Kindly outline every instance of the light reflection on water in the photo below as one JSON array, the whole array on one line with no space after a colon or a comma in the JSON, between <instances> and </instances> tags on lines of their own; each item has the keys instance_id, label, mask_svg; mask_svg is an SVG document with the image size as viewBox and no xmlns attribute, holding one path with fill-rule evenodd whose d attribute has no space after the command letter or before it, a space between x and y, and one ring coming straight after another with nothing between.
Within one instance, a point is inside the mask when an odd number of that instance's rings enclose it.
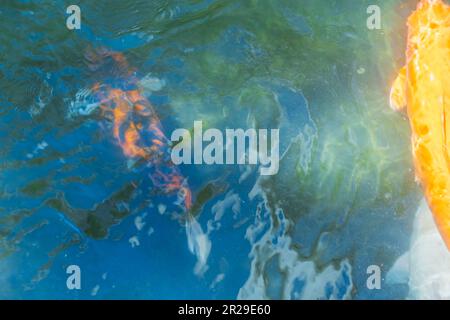
<instances>
[{"instance_id":1,"label":"light reflection on water","mask_svg":"<svg viewBox=\"0 0 450 320\"><path fill-rule=\"evenodd\" d=\"M123 1L118 4L92 2L82 5L82 30L70 33L64 26L64 2L43 1L38 3L7 1L0 7L0 139L2 144L0 170L0 271L1 297L204 298L266 297L271 298L403 298L407 288L390 286L377 293L365 289L366 267L374 263L387 269L408 246L412 215L419 200L411 169L407 125L387 107L387 91L402 50L391 44L403 43L405 19L414 3L400 6L400 1L161 1ZM113 137L111 123L99 112L98 103L90 91L94 83L116 81L115 68L90 70L85 57L86 48L104 47L124 53L168 134L177 127L191 128L194 120L202 120L206 128L280 128L282 158L278 176L259 178L254 167L242 166L180 166L194 193L194 221L171 207L171 200L153 191L145 163L126 160ZM388 16L383 31L369 32L365 27L366 7L377 2ZM83 271L83 291L67 291L65 268L71 264L79 264Z\"/></svg>"}]
</instances>

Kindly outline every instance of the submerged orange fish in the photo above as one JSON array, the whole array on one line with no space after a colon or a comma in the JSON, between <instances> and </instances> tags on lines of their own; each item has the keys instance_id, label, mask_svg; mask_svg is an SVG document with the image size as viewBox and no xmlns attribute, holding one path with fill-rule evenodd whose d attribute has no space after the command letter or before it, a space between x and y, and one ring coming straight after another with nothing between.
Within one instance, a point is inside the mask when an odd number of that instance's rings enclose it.
<instances>
[{"instance_id":1,"label":"submerged orange fish","mask_svg":"<svg viewBox=\"0 0 450 320\"><path fill-rule=\"evenodd\" d=\"M450 90L448 86L450 82L450 7L441 0L422 0L408 20L408 41L406 53L406 65L402 68L393 85L390 96L391 107L396 110L402 109L406 106L411 129L412 149L416 175L422 186L429 206L432 212L439 231L447 246L450 251Z\"/></svg>"},{"instance_id":2,"label":"submerged orange fish","mask_svg":"<svg viewBox=\"0 0 450 320\"><path fill-rule=\"evenodd\" d=\"M101 66L107 58L112 58L113 66L105 64L110 71L111 67L117 68L115 76L109 83L95 84L92 90L100 99L100 106L103 112L109 115L113 122L113 135L127 157L147 160L147 164L154 169L150 177L155 187L167 194L176 193L183 203L186 210L190 210L192 203L192 196L186 180L182 176L177 167L170 160L170 144L162 129L162 125L156 112L150 103L141 93L137 85L137 81L123 54L103 49L98 49L94 51L88 51L86 55L90 68L95 70Z\"/></svg>"}]
</instances>

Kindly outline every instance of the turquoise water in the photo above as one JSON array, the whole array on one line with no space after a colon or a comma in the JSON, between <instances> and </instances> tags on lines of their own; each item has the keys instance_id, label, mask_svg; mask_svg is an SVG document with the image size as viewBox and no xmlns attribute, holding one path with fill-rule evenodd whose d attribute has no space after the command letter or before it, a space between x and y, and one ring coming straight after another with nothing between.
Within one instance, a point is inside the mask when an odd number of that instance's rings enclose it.
<instances>
[{"instance_id":1,"label":"turquoise water","mask_svg":"<svg viewBox=\"0 0 450 320\"><path fill-rule=\"evenodd\" d=\"M378 265L384 274L409 246L413 215L420 197L412 169L407 122L388 108L388 91L397 69L402 65L407 19L416 1L304 0L159 1L80 1L82 29L71 31L65 25L67 1L2 1L0 8L0 203L0 298L127 298L230 299L239 298L326 299L405 298L408 286L383 283L381 291L366 288L367 266ZM85 53L102 47L124 54L144 95L152 104L168 137L175 128L192 128L194 120L202 120L206 128L280 128L280 171L276 176L260 177L254 165L179 165L180 173L187 178L195 200L190 215L173 205L174 198L155 192L146 163L126 158L113 136L112 122L98 108L98 97L90 90L95 83L127 82L114 63L91 69ZM381 6L383 30L368 30L366 9L371 3ZM74 263L82 269L82 290L68 290L66 268Z\"/></svg>"}]
</instances>

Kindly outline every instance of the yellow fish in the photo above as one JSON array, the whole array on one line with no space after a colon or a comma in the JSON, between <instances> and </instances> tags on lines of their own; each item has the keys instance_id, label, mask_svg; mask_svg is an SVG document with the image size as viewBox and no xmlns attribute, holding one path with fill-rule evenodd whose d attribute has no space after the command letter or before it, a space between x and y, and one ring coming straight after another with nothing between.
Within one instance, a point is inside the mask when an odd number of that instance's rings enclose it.
<instances>
[{"instance_id":1,"label":"yellow fish","mask_svg":"<svg viewBox=\"0 0 450 320\"><path fill-rule=\"evenodd\" d=\"M422 0L408 19L408 40L406 54L406 65L402 68L393 84L390 96L390 104L393 109L400 110L406 107L411 129L412 150L416 175L423 188L426 200L433 214L434 220L445 243L450 251L450 87L450 23L450 6L440 0Z\"/></svg>"}]
</instances>

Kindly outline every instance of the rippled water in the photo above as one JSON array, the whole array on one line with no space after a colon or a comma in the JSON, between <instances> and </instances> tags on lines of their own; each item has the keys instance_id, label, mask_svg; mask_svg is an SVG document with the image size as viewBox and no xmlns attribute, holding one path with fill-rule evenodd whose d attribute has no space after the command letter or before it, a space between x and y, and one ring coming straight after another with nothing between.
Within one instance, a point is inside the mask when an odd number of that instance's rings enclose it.
<instances>
[{"instance_id":1,"label":"rippled water","mask_svg":"<svg viewBox=\"0 0 450 320\"><path fill-rule=\"evenodd\" d=\"M404 23L416 1L304 0L260 0L92 1L81 3L82 30L70 31L65 26L66 1L2 1L0 8L0 228L0 298L289 298L403 298L407 292L406 286L386 284L380 292L366 289L367 266L379 265L385 272L408 247L413 214L420 198L411 168L408 123L388 109L388 90L397 69L402 63L406 29ZM234 166L180 165L180 172L188 179L194 199L191 219L182 211L173 209L172 199L154 191L146 164L125 157L112 134L112 121L101 112L98 99L92 91L94 84L121 80L116 64L106 64L101 68L90 68L85 52L102 48L123 53L132 69L142 91L154 107L168 137L175 128L192 128L194 120L202 120L206 128L280 128L281 167L277 176L259 177L255 166ZM366 27L367 5L378 4L383 12L383 30L370 32ZM66 289L66 266L78 264L82 271L82 291Z\"/></svg>"}]
</instances>

